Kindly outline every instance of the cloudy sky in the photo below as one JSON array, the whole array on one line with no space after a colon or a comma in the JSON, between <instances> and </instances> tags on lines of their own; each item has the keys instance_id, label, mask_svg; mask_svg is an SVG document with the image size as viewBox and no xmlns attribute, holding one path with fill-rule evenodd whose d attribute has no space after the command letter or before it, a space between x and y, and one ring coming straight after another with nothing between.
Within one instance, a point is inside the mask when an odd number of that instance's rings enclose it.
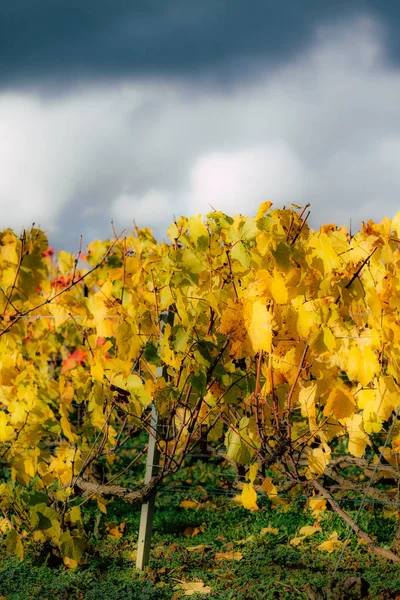
<instances>
[{"instance_id":1,"label":"cloudy sky","mask_svg":"<svg viewBox=\"0 0 400 600\"><path fill-rule=\"evenodd\" d=\"M117 232L131 228L134 219L139 227L150 227L160 240L174 216L207 213L213 208L232 214L254 215L260 202L270 200L277 206L311 203L313 227L330 222L358 227L363 220L391 217L400 209L400 42L400 5L392 0L280 1L254 0L249 4L239 0L118 0L111 2L87 0L6 0L2 3L0 28L0 227L27 228L34 222L46 230L54 247L76 251L81 233L84 243L112 236L112 221Z\"/></svg>"}]
</instances>

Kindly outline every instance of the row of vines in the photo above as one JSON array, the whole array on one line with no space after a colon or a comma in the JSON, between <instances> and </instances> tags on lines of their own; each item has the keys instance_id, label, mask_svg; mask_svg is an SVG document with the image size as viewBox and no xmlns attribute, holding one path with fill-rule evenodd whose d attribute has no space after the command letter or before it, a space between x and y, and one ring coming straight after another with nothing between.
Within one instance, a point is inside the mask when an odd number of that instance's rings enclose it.
<instances>
[{"instance_id":1,"label":"row of vines","mask_svg":"<svg viewBox=\"0 0 400 600\"><path fill-rule=\"evenodd\" d=\"M56 256L43 231L33 228L18 235L8 228L0 234L0 459L2 479L0 486L0 533L6 537L7 547L22 559L27 543L48 544L73 568L89 548L80 510L84 502L97 502L99 510L106 511L106 499L117 496L138 503L154 491L168 474L175 472L198 444L204 442L212 452L217 446L237 470L241 503L250 510L257 510L257 492L262 492L278 503L281 492L288 496L302 493L340 513L373 552L399 562L396 548L400 535L396 534L391 551L377 546L339 506L334 495L358 494L396 506L400 501L398 458L400 443L400 423L397 419L400 395L400 215L377 224L369 221L355 234L330 224L315 231L308 227L308 209L275 209L266 201L253 219L239 215L232 218L220 212L176 220L167 231L169 242L157 242L149 229L137 229L108 241L94 241L74 255L61 250ZM140 480L131 490L120 485L118 479L130 466L122 468L118 451L150 427L149 404L155 404L164 427L157 441L161 454L161 469L145 487ZM139 458L132 454L131 465Z\"/></svg>"}]
</instances>

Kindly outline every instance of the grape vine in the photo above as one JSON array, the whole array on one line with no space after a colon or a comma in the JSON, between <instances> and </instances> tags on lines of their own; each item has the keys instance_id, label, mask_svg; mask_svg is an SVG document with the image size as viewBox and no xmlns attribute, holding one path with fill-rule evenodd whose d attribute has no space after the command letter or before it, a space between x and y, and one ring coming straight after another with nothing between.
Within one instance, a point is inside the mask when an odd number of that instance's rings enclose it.
<instances>
[{"instance_id":1,"label":"grape vine","mask_svg":"<svg viewBox=\"0 0 400 600\"><path fill-rule=\"evenodd\" d=\"M0 531L7 536L8 547L22 559L26 540L52 545L69 567L78 564L88 547L79 505L93 498L101 511L106 509L103 498L118 496L138 503L160 485L165 476L178 470L189 453L201 443L212 449L223 443L225 458L247 475L245 484L238 477L239 499L248 510L257 510L257 491L262 491L278 503L280 490L295 495L300 489L325 500L366 540L371 551L400 562L396 553L379 547L337 505L329 486L394 501L390 493L378 490L375 484L386 477L398 483L397 458L400 446L399 406L400 340L399 305L400 215L377 224L369 221L353 236L343 227L324 225L317 232L308 227L306 209L274 209L265 201L253 218L226 215L215 210L206 216L181 217L166 230L170 242L157 242L149 229L136 229L113 240L95 241L75 255L51 250L44 232L34 228L18 237L10 228L0 234L0 456L4 477L0 487ZM149 428L149 406L154 401L164 426L158 443L162 457L160 473L147 485L128 490L117 483L122 470L117 450ZM382 456L371 483L362 483L371 471L367 455ZM342 470L351 464L359 469L360 478L345 478ZM159 366L163 366L163 376L155 376ZM161 328L167 314L174 316ZM102 465L101 481L96 467ZM385 439L392 424L390 440Z\"/></svg>"}]
</instances>

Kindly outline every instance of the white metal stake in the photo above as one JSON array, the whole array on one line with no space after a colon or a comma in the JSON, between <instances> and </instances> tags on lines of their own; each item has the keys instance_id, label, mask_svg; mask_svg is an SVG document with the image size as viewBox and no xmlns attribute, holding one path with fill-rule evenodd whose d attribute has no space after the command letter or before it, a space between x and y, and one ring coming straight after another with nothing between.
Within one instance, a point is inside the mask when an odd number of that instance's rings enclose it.
<instances>
[{"instance_id":1,"label":"white metal stake","mask_svg":"<svg viewBox=\"0 0 400 600\"><path fill-rule=\"evenodd\" d=\"M142 504L137 551L136 567L141 570L148 565L150 553L154 509L156 494L155 489L146 500ZM153 403L152 407L150 431L147 455L145 479L145 485L149 483L159 467L159 463L160 453L157 444L159 437L160 430L159 415L156 407ZM161 335L167 322L172 325L174 314L170 309L163 314L165 318L161 320ZM161 366L156 369L156 378L163 376L166 378L166 368Z\"/></svg>"},{"instance_id":2,"label":"white metal stake","mask_svg":"<svg viewBox=\"0 0 400 600\"><path fill-rule=\"evenodd\" d=\"M150 553L152 529L156 493L154 490L149 497L142 503L137 552L136 567L141 570L148 565ZM149 438L147 457L145 479L145 485L149 483L151 479L155 474L156 469L159 465L159 458L160 454L156 441L158 438L158 412L154 404L152 407L150 430L151 432Z\"/></svg>"}]
</instances>

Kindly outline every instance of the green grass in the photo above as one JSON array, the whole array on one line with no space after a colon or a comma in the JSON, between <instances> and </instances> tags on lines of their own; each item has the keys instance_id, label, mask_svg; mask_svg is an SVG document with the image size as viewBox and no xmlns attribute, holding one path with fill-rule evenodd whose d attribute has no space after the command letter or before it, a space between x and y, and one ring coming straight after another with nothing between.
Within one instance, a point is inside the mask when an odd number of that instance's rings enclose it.
<instances>
[{"instance_id":1,"label":"green grass","mask_svg":"<svg viewBox=\"0 0 400 600\"><path fill-rule=\"evenodd\" d=\"M225 493L233 475L231 469L213 460L206 462L194 461L167 482L157 496L150 565L145 572L137 572L132 554L136 546L141 506L131 506L120 501L109 502L106 515L99 513L94 502L87 502L84 512L87 531L91 533L92 549L85 563L72 570L66 568L41 548L30 547L23 563L7 554L4 544L0 545L0 594L7 600L130 600L160 600L185 597L177 587L181 581L201 580L213 590L208 596L200 595L191 598L217 598L222 600L307 599L307 584L319 589L327 586L338 559L338 550L330 554L316 549L335 530L343 541L347 534L346 526L339 517L328 511L321 521L322 531L305 540L300 546L294 547L288 543L303 525L314 523L315 519L304 511L304 502L293 503L287 512L273 507L268 499L262 498L259 512L249 512L238 505ZM397 565L371 556L354 538L346 549L338 570L339 578L361 574L370 584L370 599L394 599L400 595L400 571ZM395 526L395 518L384 516L383 507L367 505L362 512L359 523L381 545L389 547ZM124 524L121 539L110 538L107 528L108 523ZM214 560L218 552L242 552L240 561ZM178 506L186 498L200 501L198 508L186 509ZM278 535L260 536L260 530L270 524L278 529ZM187 527L200 528L194 537L188 537ZM343 506L354 513L357 506L349 502ZM199 550L189 551L191 546L205 546Z\"/></svg>"}]
</instances>

